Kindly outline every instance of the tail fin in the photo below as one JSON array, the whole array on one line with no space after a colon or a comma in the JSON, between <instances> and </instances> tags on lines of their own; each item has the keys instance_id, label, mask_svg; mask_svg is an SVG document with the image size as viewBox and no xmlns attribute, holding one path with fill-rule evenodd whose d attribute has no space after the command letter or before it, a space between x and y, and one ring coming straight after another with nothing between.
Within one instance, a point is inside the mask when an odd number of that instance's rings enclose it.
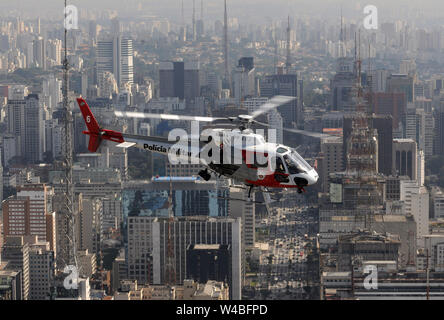
<instances>
[{"instance_id":1,"label":"tail fin","mask_svg":"<svg viewBox=\"0 0 444 320\"><path fill-rule=\"evenodd\" d=\"M90 138L88 148L89 152L96 152L100 145L102 139L100 133L100 128L97 121L94 116L85 100L81 98L77 98L78 103L88 130L83 132L84 133L90 135Z\"/></svg>"},{"instance_id":2,"label":"tail fin","mask_svg":"<svg viewBox=\"0 0 444 320\"><path fill-rule=\"evenodd\" d=\"M97 121L94 116L85 100L82 98L77 98L77 101L79 105L81 111L86 125L90 133L98 134L100 132L100 128Z\"/></svg>"},{"instance_id":3,"label":"tail fin","mask_svg":"<svg viewBox=\"0 0 444 320\"><path fill-rule=\"evenodd\" d=\"M123 143L124 141L122 133L111 130L101 129L98 123L85 100L82 98L77 98L78 103L88 130L89 131L83 131L83 133L89 135L90 137L88 148L89 152L96 152L100 145L103 140L107 140L119 143Z\"/></svg>"}]
</instances>

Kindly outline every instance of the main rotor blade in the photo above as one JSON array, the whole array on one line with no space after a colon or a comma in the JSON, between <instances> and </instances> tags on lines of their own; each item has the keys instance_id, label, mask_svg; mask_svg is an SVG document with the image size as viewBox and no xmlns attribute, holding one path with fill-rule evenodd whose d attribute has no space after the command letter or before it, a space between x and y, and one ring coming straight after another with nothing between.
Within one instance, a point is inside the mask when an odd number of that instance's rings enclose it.
<instances>
[{"instance_id":1,"label":"main rotor blade","mask_svg":"<svg viewBox=\"0 0 444 320\"><path fill-rule=\"evenodd\" d=\"M181 115L167 114L157 114L137 112L127 112L115 111L114 113L116 117L128 118L151 119L171 120L182 121L193 121L208 122L212 122L216 120L224 119L226 118L216 118L210 117L192 116Z\"/></svg>"},{"instance_id":2,"label":"main rotor blade","mask_svg":"<svg viewBox=\"0 0 444 320\"><path fill-rule=\"evenodd\" d=\"M262 114L269 112L271 110L288 103L296 99L295 97L283 96L276 96L272 98L268 101L268 102L264 104L250 114L252 118L253 119L261 115Z\"/></svg>"},{"instance_id":3,"label":"main rotor blade","mask_svg":"<svg viewBox=\"0 0 444 320\"><path fill-rule=\"evenodd\" d=\"M289 128L283 127L282 130L285 131L299 134L307 136L321 139L326 138L333 137L335 136L327 134L316 132L314 132L296 129ZM254 124L257 124L275 129L277 129L277 128L269 124L257 121L253 121Z\"/></svg>"}]
</instances>

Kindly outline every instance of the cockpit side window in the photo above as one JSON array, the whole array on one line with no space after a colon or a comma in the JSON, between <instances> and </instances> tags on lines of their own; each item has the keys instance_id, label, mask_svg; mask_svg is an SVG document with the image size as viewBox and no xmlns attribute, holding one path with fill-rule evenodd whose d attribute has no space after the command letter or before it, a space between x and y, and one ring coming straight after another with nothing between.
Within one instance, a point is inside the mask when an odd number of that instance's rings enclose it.
<instances>
[{"instance_id":1,"label":"cockpit side window","mask_svg":"<svg viewBox=\"0 0 444 320\"><path fill-rule=\"evenodd\" d=\"M283 162L281 158L281 157L277 156L279 157L273 157L272 161L275 161L276 167L275 171L278 173L286 173L286 170Z\"/></svg>"},{"instance_id":2,"label":"cockpit side window","mask_svg":"<svg viewBox=\"0 0 444 320\"><path fill-rule=\"evenodd\" d=\"M296 164L288 155L284 155L284 159L290 174L297 174L303 172L303 171L298 168Z\"/></svg>"}]
</instances>

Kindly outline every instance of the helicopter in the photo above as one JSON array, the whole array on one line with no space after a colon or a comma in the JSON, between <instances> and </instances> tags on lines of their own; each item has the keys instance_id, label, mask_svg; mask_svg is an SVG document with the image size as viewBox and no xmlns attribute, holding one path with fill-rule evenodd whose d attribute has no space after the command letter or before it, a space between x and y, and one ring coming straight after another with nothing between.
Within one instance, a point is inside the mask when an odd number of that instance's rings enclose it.
<instances>
[{"instance_id":1,"label":"helicopter","mask_svg":"<svg viewBox=\"0 0 444 320\"><path fill-rule=\"evenodd\" d=\"M249 188L248 199L254 187L269 190L269 188L280 189L296 188L299 194L305 192L305 188L318 182L319 176L315 169L311 167L295 149L281 144L266 141L263 134L256 133L251 129L251 125L255 124L270 128L271 125L257 121L257 117L293 100L295 97L275 96L250 114L233 117L208 117L166 114L157 114L136 112L114 111L116 117L129 118L171 120L216 123L220 120L236 125L236 129L218 128L209 128L190 137L184 130L174 133L167 138L150 136L135 135L102 128L97 121L85 100L81 96L77 101L88 130L82 133L90 136L88 147L89 152L96 152L103 140L107 140L117 143L117 147L126 148L134 147L160 154L168 155L170 162L184 163L184 162L201 164L204 168L197 174L206 181L211 180L211 173L238 181ZM304 133L301 129L283 129L288 131Z\"/></svg>"}]
</instances>

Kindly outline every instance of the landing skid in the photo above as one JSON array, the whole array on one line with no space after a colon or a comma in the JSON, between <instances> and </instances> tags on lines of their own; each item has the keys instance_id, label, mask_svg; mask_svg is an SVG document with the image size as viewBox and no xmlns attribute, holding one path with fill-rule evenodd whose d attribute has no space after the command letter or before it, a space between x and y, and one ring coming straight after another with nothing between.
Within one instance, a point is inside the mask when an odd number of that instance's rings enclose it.
<instances>
[{"instance_id":1,"label":"landing skid","mask_svg":"<svg viewBox=\"0 0 444 320\"><path fill-rule=\"evenodd\" d=\"M307 191L303 188L305 187L297 187L298 189L298 193L301 194L306 192Z\"/></svg>"}]
</instances>

